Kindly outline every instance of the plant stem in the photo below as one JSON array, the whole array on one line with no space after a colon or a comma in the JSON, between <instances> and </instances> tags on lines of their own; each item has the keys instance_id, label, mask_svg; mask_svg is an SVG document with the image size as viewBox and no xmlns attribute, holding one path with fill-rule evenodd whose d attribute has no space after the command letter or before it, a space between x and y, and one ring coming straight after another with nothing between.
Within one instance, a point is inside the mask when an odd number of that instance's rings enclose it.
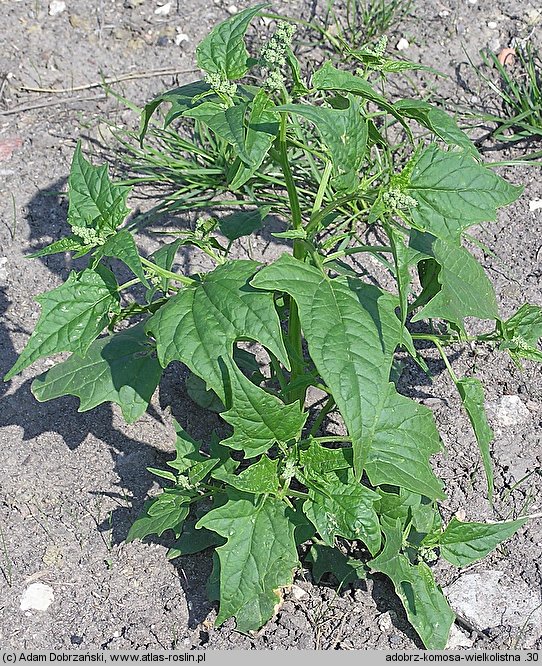
<instances>
[{"instance_id":1,"label":"plant stem","mask_svg":"<svg viewBox=\"0 0 542 666\"><path fill-rule=\"evenodd\" d=\"M145 266L149 268L156 274L164 278L174 280L182 283L186 285L192 285L196 283L196 280L180 274L169 271L160 267L143 257L141 257L141 263Z\"/></svg>"},{"instance_id":2,"label":"plant stem","mask_svg":"<svg viewBox=\"0 0 542 666\"><path fill-rule=\"evenodd\" d=\"M331 254L326 257L323 262L325 264L339 258L353 254L366 252L375 254L376 253L383 252L388 253L392 252L392 248L389 246L374 246L362 245L350 248L337 252Z\"/></svg>"},{"instance_id":3,"label":"plant stem","mask_svg":"<svg viewBox=\"0 0 542 666\"><path fill-rule=\"evenodd\" d=\"M457 384L459 380L453 369L445 352L439 340L435 337L432 341L436 347L444 362L450 376L453 382Z\"/></svg>"},{"instance_id":4,"label":"plant stem","mask_svg":"<svg viewBox=\"0 0 542 666\"><path fill-rule=\"evenodd\" d=\"M328 399L318 415L310 431L310 436L315 435L318 431L328 413L332 410L335 405L335 400L332 395L329 395Z\"/></svg>"},{"instance_id":5,"label":"plant stem","mask_svg":"<svg viewBox=\"0 0 542 666\"><path fill-rule=\"evenodd\" d=\"M315 215L321 208L322 202L325 195L326 190L332 170L332 165L331 161L327 161L322 176L316 196L312 210L312 215Z\"/></svg>"},{"instance_id":6,"label":"plant stem","mask_svg":"<svg viewBox=\"0 0 542 666\"><path fill-rule=\"evenodd\" d=\"M288 160L287 145L287 113L281 113L279 140L281 165L288 194L291 212L293 230L302 229L302 218L298 195ZM294 299L290 296L289 305L288 338L293 353L291 359L291 381L295 381L304 371L301 331L301 326L297 304ZM304 405L306 387L301 387L289 393L288 399L290 403L299 400L301 405ZM304 244L298 239L294 240L293 254L295 258L303 260L305 256Z\"/></svg>"},{"instance_id":7,"label":"plant stem","mask_svg":"<svg viewBox=\"0 0 542 666\"><path fill-rule=\"evenodd\" d=\"M324 436L322 437L312 437L306 438L300 441L299 444L309 443L310 441L314 441L320 443L343 442L351 442L352 438L348 436Z\"/></svg>"}]
</instances>

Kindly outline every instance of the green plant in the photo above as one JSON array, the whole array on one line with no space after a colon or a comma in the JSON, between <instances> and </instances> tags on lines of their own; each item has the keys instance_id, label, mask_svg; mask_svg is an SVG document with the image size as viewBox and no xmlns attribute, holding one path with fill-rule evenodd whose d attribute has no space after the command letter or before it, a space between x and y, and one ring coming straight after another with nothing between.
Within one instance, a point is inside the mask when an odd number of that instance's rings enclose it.
<instances>
[{"instance_id":1,"label":"green plant","mask_svg":"<svg viewBox=\"0 0 542 666\"><path fill-rule=\"evenodd\" d=\"M308 27L315 29L324 39L325 46L332 46L337 52L342 54L352 48L357 49L386 34L392 25L398 23L408 12L413 0L346 0L342 3L335 0L327 0L323 18L309 23Z\"/></svg>"},{"instance_id":2,"label":"green plant","mask_svg":"<svg viewBox=\"0 0 542 666\"><path fill-rule=\"evenodd\" d=\"M498 345L515 359L541 360L542 308L526 304L507 321L500 318L493 288L480 265L462 244L462 234L472 225L495 218L497 209L515 200L522 191L485 167L470 140L445 112L417 99L392 102L371 86L370 77L386 59L384 55L364 56L365 77L337 69L328 61L305 82L290 47L292 31L282 23L259 59L250 58L243 41L248 25L265 4L241 12L215 28L198 47L197 60L207 78L161 95L144 109L143 138L151 116L164 101L172 104L168 115L190 123L195 117L214 140L229 145L228 182L243 203L241 188L267 161L281 176L264 206L253 193L249 206L219 219L200 216L195 229L183 231L148 257L142 256L127 225L129 187L112 182L105 167L93 167L76 148L68 184L70 233L33 256L69 251L89 258L87 269L71 273L65 284L38 297L42 312L34 331L6 380L42 357L66 351L72 355L33 381L33 392L39 401L70 394L80 397L80 411L107 401L117 403L128 423L143 415L167 365L178 360L191 370L190 391L195 400L220 413L232 434L198 443L177 424L176 455L168 470L152 469L168 486L148 503L128 534L130 540L171 530L177 537L169 558L214 548L214 565L208 586L210 597L220 602L217 625L234 616L240 631L258 630L274 613L299 564L298 546L309 542L308 560L317 579L331 572L341 584L375 571L389 577L423 643L429 648L444 648L454 615L434 579L431 564L437 553L459 568L480 559L524 524L525 519L494 523L442 521L437 504L447 496L429 461L443 447L430 410L396 391L396 351L408 354L429 373L416 345L430 343L438 350L460 395L479 444L491 499L493 486L490 453L491 432L484 413L482 383L475 377L456 377L444 348L468 342ZM234 241L266 225L269 213L281 214L286 230L273 236L293 243L293 254L287 251L269 265L229 258ZM217 266L206 274L186 275L173 271L176 252L185 244L205 253ZM319 185L312 200L301 196L294 151L310 156ZM405 138L410 160L396 169L396 147L381 132L390 118ZM393 292L362 278L374 263L361 268L349 260L368 257L380 261ZM345 426L344 435L322 432L328 412L339 411ZM342 540L357 541L364 549L364 559L347 558L336 546ZM492 322L493 328L484 334L468 335L464 321L471 317ZM135 277L119 286L110 263L111 258L122 261ZM266 369L239 342L256 342L269 359ZM372 229L386 244L374 245L357 240L362 229ZM309 386L325 395L323 407L312 408L306 398ZM243 84L244 76L263 67L262 85ZM434 142L413 139L412 123L423 126ZM135 300L123 296L138 284Z\"/></svg>"},{"instance_id":3,"label":"green plant","mask_svg":"<svg viewBox=\"0 0 542 666\"><path fill-rule=\"evenodd\" d=\"M495 94L500 106L496 113L476 113L475 116L487 122L495 123L496 127L491 133L492 138L505 142L516 142L522 140L542 137L542 71L539 51L528 41L524 46L518 46L505 62L501 62L495 54L489 51L480 51L483 65L475 68L477 75ZM488 71L498 74L497 81Z\"/></svg>"}]
</instances>

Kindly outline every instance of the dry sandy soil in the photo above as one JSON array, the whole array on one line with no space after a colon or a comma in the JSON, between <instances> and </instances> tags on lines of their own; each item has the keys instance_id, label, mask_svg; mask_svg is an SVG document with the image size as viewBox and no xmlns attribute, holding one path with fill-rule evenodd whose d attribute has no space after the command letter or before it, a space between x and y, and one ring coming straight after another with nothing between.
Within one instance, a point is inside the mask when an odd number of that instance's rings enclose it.
<instances>
[{"instance_id":1,"label":"dry sandy soil","mask_svg":"<svg viewBox=\"0 0 542 666\"><path fill-rule=\"evenodd\" d=\"M308 571L301 571L278 616L256 637L242 636L230 623L214 630L215 607L205 599L205 581L210 571L210 557L205 553L168 564L163 543L122 543L146 496L158 489L146 466L162 466L173 448L172 414L191 434L204 436L219 425L218 418L205 416L185 393L182 368L169 369L148 413L134 426L125 426L117 410L106 406L78 415L76 399L66 398L39 405L28 390L33 376L50 366L44 359L7 384L0 384L0 451L0 647L20 649L269 648L408 648L420 645L387 581L377 576L341 592L326 584L314 585ZM66 227L65 183L76 139L94 142L107 133L105 121L132 123L132 113L97 87L63 95L24 91L28 88L68 88L130 73L166 68L170 73L124 82L113 89L140 105L166 88L195 79L193 49L211 26L228 16L227 3L198 0L172 1L169 13L159 13L157 0L67 0L65 9L56 14L45 0L1 0L0 51L0 172L0 360L2 375L13 363L35 325L39 310L32 297L63 282L71 266L63 256L28 262L24 254L57 238ZM486 384L490 418L496 435L493 446L497 491L493 510L484 499L482 475L473 435L445 374L428 350L427 357L437 376L432 384L409 366L402 377L402 390L433 408L448 451L435 462L450 495L442 510L446 518L460 510L470 519L500 518L541 511L542 381L534 365L521 373L503 356L466 349L453 355L458 374L476 371ZM403 36L411 43L405 57L441 69L449 78L419 82L421 88L433 87L452 103L483 104L486 98L479 93L464 51L479 62L478 50L486 46L496 52L524 33L536 7L527 2L476 0L415 0L408 16L391 31L391 47ZM439 564L436 573L442 585L465 585L470 592L480 591L477 614L482 624L477 630L469 617L454 629L455 643L478 648L542 647L541 581L542 523L534 519L493 556L461 573ZM527 186L521 199L475 233L496 255L475 250L495 284L503 313L509 316L525 299L542 306L541 275L542 210L529 211L529 202L542 197L537 167L507 167L500 172L512 181ZM33 581L51 586L55 599L46 611L21 611L21 596ZM275 10L310 13L309 2L274 2ZM488 144L487 160L503 160L511 154ZM148 250L152 241L143 237L141 246ZM176 36L184 33L188 39L176 44Z\"/></svg>"}]
</instances>

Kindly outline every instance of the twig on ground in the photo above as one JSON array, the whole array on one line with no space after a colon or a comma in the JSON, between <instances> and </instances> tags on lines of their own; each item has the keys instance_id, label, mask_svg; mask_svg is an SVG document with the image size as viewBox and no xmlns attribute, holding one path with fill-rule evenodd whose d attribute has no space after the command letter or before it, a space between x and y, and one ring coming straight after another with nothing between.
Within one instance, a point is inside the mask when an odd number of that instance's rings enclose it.
<instances>
[{"instance_id":1,"label":"twig on ground","mask_svg":"<svg viewBox=\"0 0 542 666\"><path fill-rule=\"evenodd\" d=\"M6 116L43 108L65 104L103 100L108 97L105 95L96 95L98 96L86 97L77 97L61 100L52 100L42 103L16 107L11 109L0 111L0 115Z\"/></svg>"},{"instance_id":2,"label":"twig on ground","mask_svg":"<svg viewBox=\"0 0 542 666\"><path fill-rule=\"evenodd\" d=\"M143 72L135 72L114 77L104 77L101 81L75 86L68 88L47 88L24 86L20 86L18 90L24 92L30 92L52 94L62 94L76 92L130 80L187 73L198 71L196 68L189 68L187 69L165 69L151 70Z\"/></svg>"}]
</instances>

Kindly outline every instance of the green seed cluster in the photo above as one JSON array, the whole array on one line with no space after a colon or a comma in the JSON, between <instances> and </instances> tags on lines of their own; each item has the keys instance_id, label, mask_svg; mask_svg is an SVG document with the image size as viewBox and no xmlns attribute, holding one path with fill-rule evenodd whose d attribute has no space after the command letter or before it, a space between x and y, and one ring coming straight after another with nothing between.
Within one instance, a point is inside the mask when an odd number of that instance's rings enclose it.
<instances>
[{"instance_id":1,"label":"green seed cluster","mask_svg":"<svg viewBox=\"0 0 542 666\"><path fill-rule=\"evenodd\" d=\"M94 228L88 227L76 226L72 226L72 232L76 235L82 240L85 245L93 245L91 246L104 245L106 238L100 235Z\"/></svg>"},{"instance_id":2,"label":"green seed cluster","mask_svg":"<svg viewBox=\"0 0 542 666\"><path fill-rule=\"evenodd\" d=\"M295 26L289 23L283 22L279 22L274 33L270 39L262 48L260 54L262 65L269 70L268 75L264 82L264 86L271 91L276 91L281 89L284 82L284 78L281 72L281 68L285 65L287 52L291 45L293 36L295 32Z\"/></svg>"},{"instance_id":3,"label":"green seed cluster","mask_svg":"<svg viewBox=\"0 0 542 666\"><path fill-rule=\"evenodd\" d=\"M276 70L281 68L286 62L286 54L291 45L293 36L295 32L295 26L289 23L283 22L278 22L275 32L270 39L261 49L260 56L264 65L271 70Z\"/></svg>"},{"instance_id":4,"label":"green seed cluster","mask_svg":"<svg viewBox=\"0 0 542 666\"><path fill-rule=\"evenodd\" d=\"M206 73L205 80L217 94L226 96L231 98L235 95L237 88L237 84L229 80L220 73L216 72Z\"/></svg>"},{"instance_id":5,"label":"green seed cluster","mask_svg":"<svg viewBox=\"0 0 542 666\"><path fill-rule=\"evenodd\" d=\"M379 57L383 57L386 51L388 40L387 36L383 35L378 41L373 48L373 52L375 56Z\"/></svg>"},{"instance_id":6,"label":"green seed cluster","mask_svg":"<svg viewBox=\"0 0 542 666\"><path fill-rule=\"evenodd\" d=\"M403 210L417 207L418 203L415 199L398 189L391 189L383 193L383 201L392 208L400 210Z\"/></svg>"}]
</instances>

